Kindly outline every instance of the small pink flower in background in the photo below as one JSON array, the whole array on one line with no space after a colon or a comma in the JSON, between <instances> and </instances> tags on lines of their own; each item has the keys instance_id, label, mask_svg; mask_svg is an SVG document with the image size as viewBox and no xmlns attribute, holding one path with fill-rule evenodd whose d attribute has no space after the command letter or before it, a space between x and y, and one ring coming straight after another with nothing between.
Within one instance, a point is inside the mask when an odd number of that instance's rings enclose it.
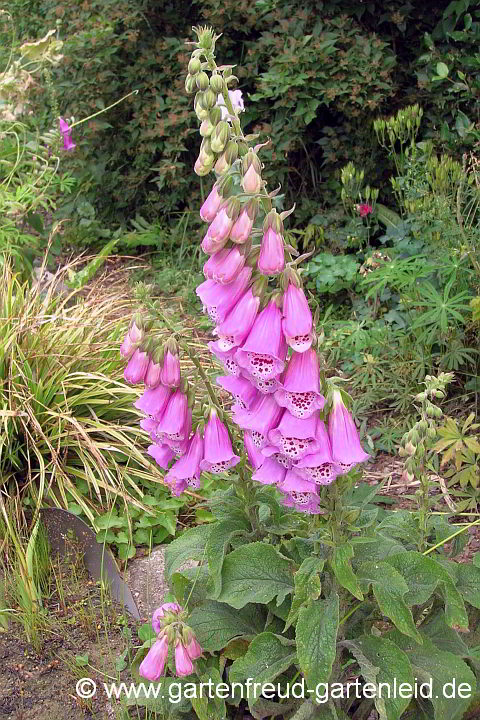
<instances>
[{"instance_id":1,"label":"small pink flower in background","mask_svg":"<svg viewBox=\"0 0 480 720\"><path fill-rule=\"evenodd\" d=\"M60 130L63 136L63 149L67 151L73 150L76 146L72 139L71 135L71 131L69 126L65 120L60 116L59 121Z\"/></svg>"},{"instance_id":2,"label":"small pink flower in background","mask_svg":"<svg viewBox=\"0 0 480 720\"><path fill-rule=\"evenodd\" d=\"M140 665L139 670L139 675L152 682L158 680L162 677L168 655L168 638L164 635L154 643Z\"/></svg>"},{"instance_id":3,"label":"small pink flower in background","mask_svg":"<svg viewBox=\"0 0 480 720\"><path fill-rule=\"evenodd\" d=\"M234 109L237 113L245 111L244 104L241 90L237 89L238 90L229 90L228 93L229 97ZM229 114L227 107L225 105L225 101L223 95L219 93L216 105L220 108L222 116L222 120L227 119Z\"/></svg>"},{"instance_id":4,"label":"small pink flower in background","mask_svg":"<svg viewBox=\"0 0 480 720\"><path fill-rule=\"evenodd\" d=\"M356 204L356 209L360 216L361 217L366 217L373 212L373 208L370 204L366 203Z\"/></svg>"}]
</instances>

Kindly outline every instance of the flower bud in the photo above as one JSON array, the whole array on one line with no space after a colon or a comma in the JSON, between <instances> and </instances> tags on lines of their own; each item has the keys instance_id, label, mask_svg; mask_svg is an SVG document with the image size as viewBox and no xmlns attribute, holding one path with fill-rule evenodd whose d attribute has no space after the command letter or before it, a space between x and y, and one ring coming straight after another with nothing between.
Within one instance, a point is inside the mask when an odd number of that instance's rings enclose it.
<instances>
[{"instance_id":1,"label":"flower bud","mask_svg":"<svg viewBox=\"0 0 480 720\"><path fill-rule=\"evenodd\" d=\"M208 108L205 107L203 103L203 93L197 92L194 102L194 110L199 120L202 121L209 118Z\"/></svg>"},{"instance_id":2,"label":"flower bud","mask_svg":"<svg viewBox=\"0 0 480 720\"><path fill-rule=\"evenodd\" d=\"M188 65L188 71L191 75L195 75L200 72L201 68L201 62L199 58L197 57L192 57L189 62Z\"/></svg>"},{"instance_id":3,"label":"flower bud","mask_svg":"<svg viewBox=\"0 0 480 720\"><path fill-rule=\"evenodd\" d=\"M216 94L209 88L203 93L202 104L208 109L212 108L215 106L217 98Z\"/></svg>"},{"instance_id":4,"label":"flower bud","mask_svg":"<svg viewBox=\"0 0 480 720\"><path fill-rule=\"evenodd\" d=\"M198 46L203 49L208 50L212 49L214 45L214 40L219 38L214 38L214 33L212 28L208 27L203 27L201 26L193 29L196 31L198 39Z\"/></svg>"},{"instance_id":5,"label":"flower bud","mask_svg":"<svg viewBox=\"0 0 480 720\"><path fill-rule=\"evenodd\" d=\"M194 165L194 170L197 175L201 177L207 175L212 169L214 160L210 160L209 158L205 158L205 156L199 155Z\"/></svg>"},{"instance_id":6,"label":"flower bud","mask_svg":"<svg viewBox=\"0 0 480 720\"><path fill-rule=\"evenodd\" d=\"M185 82L185 90L187 94L191 94L195 91L196 87L195 78L191 75L189 73L186 77Z\"/></svg>"},{"instance_id":7,"label":"flower bud","mask_svg":"<svg viewBox=\"0 0 480 720\"><path fill-rule=\"evenodd\" d=\"M217 106L215 106L209 110L209 116L211 121L214 126L218 124L222 118L221 108Z\"/></svg>"},{"instance_id":8,"label":"flower bud","mask_svg":"<svg viewBox=\"0 0 480 720\"><path fill-rule=\"evenodd\" d=\"M221 76L221 75L214 73L210 79L210 86L215 93L218 94L223 92L224 88L224 82Z\"/></svg>"},{"instance_id":9,"label":"flower bud","mask_svg":"<svg viewBox=\"0 0 480 720\"><path fill-rule=\"evenodd\" d=\"M197 88L200 90L205 91L209 86L209 79L207 74L203 71L197 74L195 78Z\"/></svg>"},{"instance_id":10,"label":"flower bud","mask_svg":"<svg viewBox=\"0 0 480 720\"><path fill-rule=\"evenodd\" d=\"M223 151L227 142L228 142L230 131L230 127L226 121L220 121L215 128L212 134L211 139L211 148L215 153L219 153Z\"/></svg>"},{"instance_id":11,"label":"flower bud","mask_svg":"<svg viewBox=\"0 0 480 720\"><path fill-rule=\"evenodd\" d=\"M212 123L210 118L206 118L208 119L203 120L200 127L199 131L201 136L204 137L209 137L212 133L215 127Z\"/></svg>"},{"instance_id":12,"label":"flower bud","mask_svg":"<svg viewBox=\"0 0 480 720\"><path fill-rule=\"evenodd\" d=\"M435 427L429 427L427 431L427 434L428 438L433 439L435 439L437 435L437 431L436 431Z\"/></svg>"}]
</instances>

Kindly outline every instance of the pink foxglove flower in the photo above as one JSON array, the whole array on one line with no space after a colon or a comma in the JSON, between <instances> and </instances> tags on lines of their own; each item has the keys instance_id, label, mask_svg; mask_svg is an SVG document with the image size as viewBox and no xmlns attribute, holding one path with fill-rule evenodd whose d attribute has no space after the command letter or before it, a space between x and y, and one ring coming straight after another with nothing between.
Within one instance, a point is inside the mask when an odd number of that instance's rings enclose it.
<instances>
[{"instance_id":1,"label":"pink foxglove flower","mask_svg":"<svg viewBox=\"0 0 480 720\"><path fill-rule=\"evenodd\" d=\"M223 322L230 311L235 305L248 286L253 270L249 267L244 267L239 273L233 282L226 285L222 285L211 280L207 280L196 288L196 293L199 297L203 305L204 309L209 315L213 322L217 324Z\"/></svg>"},{"instance_id":2,"label":"pink foxglove flower","mask_svg":"<svg viewBox=\"0 0 480 720\"><path fill-rule=\"evenodd\" d=\"M282 272L285 268L284 247L284 243L283 236L275 231L273 228L269 227L264 233L257 265L259 272L267 276L276 275Z\"/></svg>"},{"instance_id":3,"label":"pink foxglove flower","mask_svg":"<svg viewBox=\"0 0 480 720\"><path fill-rule=\"evenodd\" d=\"M275 394L275 398L279 405L288 409L296 418L306 418L310 416L317 410L323 409L325 401L324 397L320 394L318 358L316 352L311 348L302 353L293 352L288 364L281 387Z\"/></svg>"},{"instance_id":4,"label":"pink foxglove flower","mask_svg":"<svg viewBox=\"0 0 480 720\"><path fill-rule=\"evenodd\" d=\"M265 458L259 449L255 445L252 437L248 432L244 432L244 444L248 459L253 470L257 470L262 465L265 460Z\"/></svg>"},{"instance_id":5,"label":"pink foxglove flower","mask_svg":"<svg viewBox=\"0 0 480 720\"><path fill-rule=\"evenodd\" d=\"M160 434L161 440L171 448L176 455L183 456L187 450L192 427L192 411L189 407L187 410L185 421L182 429L176 436Z\"/></svg>"},{"instance_id":6,"label":"pink foxglove flower","mask_svg":"<svg viewBox=\"0 0 480 720\"><path fill-rule=\"evenodd\" d=\"M277 427L271 430L268 434L269 445L270 444L278 448L279 452L288 457L294 461L302 458L306 455L315 452L319 444L316 438L317 416L313 415L305 419L300 419L294 416L286 409Z\"/></svg>"},{"instance_id":7,"label":"pink foxglove flower","mask_svg":"<svg viewBox=\"0 0 480 720\"><path fill-rule=\"evenodd\" d=\"M150 356L147 352L137 349L130 359L124 371L124 377L127 382L131 384L137 384L143 382L147 371L150 360Z\"/></svg>"},{"instance_id":8,"label":"pink foxglove flower","mask_svg":"<svg viewBox=\"0 0 480 720\"><path fill-rule=\"evenodd\" d=\"M65 120L60 116L59 121L60 130L63 136L63 149L67 151L73 150L76 146L72 139L71 134L71 130L69 126Z\"/></svg>"},{"instance_id":9,"label":"pink foxglove flower","mask_svg":"<svg viewBox=\"0 0 480 720\"><path fill-rule=\"evenodd\" d=\"M153 357L152 357L148 366L144 381L146 388L153 389L159 386L161 377L162 369L162 365L154 361Z\"/></svg>"},{"instance_id":10,"label":"pink foxglove flower","mask_svg":"<svg viewBox=\"0 0 480 720\"><path fill-rule=\"evenodd\" d=\"M159 680L163 675L168 655L168 640L165 634L161 638L157 639L150 649L140 665L139 670L139 675L152 682Z\"/></svg>"},{"instance_id":11,"label":"pink foxglove flower","mask_svg":"<svg viewBox=\"0 0 480 720\"><path fill-rule=\"evenodd\" d=\"M266 445L261 451L264 457L271 457L288 470L293 468L293 463L291 459L287 456L280 452L276 446L270 445Z\"/></svg>"},{"instance_id":12,"label":"pink foxglove flower","mask_svg":"<svg viewBox=\"0 0 480 720\"><path fill-rule=\"evenodd\" d=\"M127 332L123 341L120 347L120 353L122 357L126 359L130 359L139 345L139 342L132 341L131 337L129 332Z\"/></svg>"},{"instance_id":13,"label":"pink foxglove flower","mask_svg":"<svg viewBox=\"0 0 480 720\"><path fill-rule=\"evenodd\" d=\"M158 635L166 624L165 616L170 613L174 615L177 615L183 611L183 609L178 603L174 602L166 602L154 611L152 618L152 627L155 633Z\"/></svg>"},{"instance_id":14,"label":"pink foxglove flower","mask_svg":"<svg viewBox=\"0 0 480 720\"><path fill-rule=\"evenodd\" d=\"M253 163L251 164L246 171L242 179L242 187L245 193L253 195L259 193L262 186L262 179L260 174L257 170Z\"/></svg>"},{"instance_id":15,"label":"pink foxglove flower","mask_svg":"<svg viewBox=\"0 0 480 720\"><path fill-rule=\"evenodd\" d=\"M237 89L238 90L229 90L228 94L234 110L237 114L244 111L244 103L241 90ZM228 119L229 113L227 108L225 104L225 100L222 94L218 94L216 106L220 107L222 120Z\"/></svg>"},{"instance_id":16,"label":"pink foxglove flower","mask_svg":"<svg viewBox=\"0 0 480 720\"><path fill-rule=\"evenodd\" d=\"M239 377L241 374L241 369L236 360L235 355L238 348L235 347L225 353L218 347L218 343L213 342L209 342L208 347L213 355L221 362L226 372L235 377Z\"/></svg>"},{"instance_id":17,"label":"pink foxglove flower","mask_svg":"<svg viewBox=\"0 0 480 720\"><path fill-rule=\"evenodd\" d=\"M260 303L260 298L252 293L252 289L248 289L240 299L221 324L217 326L213 332L218 338L217 345L222 352L226 352L240 345L244 342L250 331L257 316L258 310Z\"/></svg>"},{"instance_id":18,"label":"pink foxglove flower","mask_svg":"<svg viewBox=\"0 0 480 720\"><path fill-rule=\"evenodd\" d=\"M234 422L241 428L249 431L251 437L254 445L258 449L263 448L267 443L267 437L270 430L278 425L284 409L279 407L272 395L260 395L252 404L249 410L238 409L233 416Z\"/></svg>"},{"instance_id":19,"label":"pink foxglove flower","mask_svg":"<svg viewBox=\"0 0 480 720\"><path fill-rule=\"evenodd\" d=\"M234 198L232 198L222 205L208 229L201 246L204 252L211 255L222 249L226 243L234 223L238 216L239 210L239 202Z\"/></svg>"},{"instance_id":20,"label":"pink foxglove flower","mask_svg":"<svg viewBox=\"0 0 480 720\"><path fill-rule=\"evenodd\" d=\"M168 465L175 455L173 451L169 446L165 444L161 445L155 444L151 444L147 449L147 453L152 457L153 457L159 466L167 471Z\"/></svg>"},{"instance_id":21,"label":"pink foxglove flower","mask_svg":"<svg viewBox=\"0 0 480 720\"><path fill-rule=\"evenodd\" d=\"M161 380L162 384L170 388L177 388L180 384L181 375L179 358L178 355L174 354L168 350L165 354L162 371L161 372Z\"/></svg>"},{"instance_id":22,"label":"pink foxglove flower","mask_svg":"<svg viewBox=\"0 0 480 720\"><path fill-rule=\"evenodd\" d=\"M319 506L319 499L316 493L316 487L314 483L301 478L293 471L287 471L285 480L276 487L286 495L283 504L288 507L292 507L301 512L312 514L317 514L322 511Z\"/></svg>"},{"instance_id":23,"label":"pink foxglove flower","mask_svg":"<svg viewBox=\"0 0 480 720\"><path fill-rule=\"evenodd\" d=\"M244 252L236 247L231 248L224 248L211 256L204 266L204 274L206 278L221 284L227 284L233 281L244 266L246 257Z\"/></svg>"},{"instance_id":24,"label":"pink foxglove flower","mask_svg":"<svg viewBox=\"0 0 480 720\"><path fill-rule=\"evenodd\" d=\"M158 421L167 405L172 393L169 388L167 388L162 385L159 385L152 389L148 389L138 398L134 404L135 408L139 409Z\"/></svg>"},{"instance_id":25,"label":"pink foxglove flower","mask_svg":"<svg viewBox=\"0 0 480 720\"><path fill-rule=\"evenodd\" d=\"M216 383L232 395L236 403L240 408L249 409L256 398L258 394L256 389L247 378L229 375L227 376L217 376Z\"/></svg>"},{"instance_id":26,"label":"pink foxglove flower","mask_svg":"<svg viewBox=\"0 0 480 720\"><path fill-rule=\"evenodd\" d=\"M185 646L187 653L191 660L195 660L202 656L203 652L202 648L198 642L194 634L193 633L190 639Z\"/></svg>"},{"instance_id":27,"label":"pink foxglove flower","mask_svg":"<svg viewBox=\"0 0 480 720\"><path fill-rule=\"evenodd\" d=\"M268 458L265 458L263 464L252 474L252 479L263 484L276 485L283 482L287 471L285 467L277 462L272 456Z\"/></svg>"},{"instance_id":28,"label":"pink foxglove flower","mask_svg":"<svg viewBox=\"0 0 480 720\"><path fill-rule=\"evenodd\" d=\"M187 676L192 674L194 669L192 662L186 649L182 642L178 641L177 645L175 646L175 650L174 654L175 658L175 669L177 677Z\"/></svg>"},{"instance_id":29,"label":"pink foxglove flower","mask_svg":"<svg viewBox=\"0 0 480 720\"><path fill-rule=\"evenodd\" d=\"M165 410L159 420L156 432L159 437L165 436L165 442L167 439L174 440L185 440L185 433L188 423L188 403L186 395L180 390L178 390L171 395Z\"/></svg>"},{"instance_id":30,"label":"pink foxglove flower","mask_svg":"<svg viewBox=\"0 0 480 720\"><path fill-rule=\"evenodd\" d=\"M203 458L204 448L203 439L198 429L188 443L188 447L185 453L172 467L166 475L164 479L171 489L173 494L178 496L189 486L197 489L200 485L199 479L201 474L200 463Z\"/></svg>"},{"instance_id":31,"label":"pink foxglove flower","mask_svg":"<svg viewBox=\"0 0 480 720\"><path fill-rule=\"evenodd\" d=\"M274 300L271 300L266 307L258 316L246 340L235 356L238 364L254 377L266 380L277 377L283 371L287 349L282 330L282 318L281 313Z\"/></svg>"},{"instance_id":32,"label":"pink foxglove flower","mask_svg":"<svg viewBox=\"0 0 480 720\"><path fill-rule=\"evenodd\" d=\"M234 224L230 233L230 240L235 243L240 244L244 244L248 239L252 230L257 210L257 203L253 198L243 207L237 219Z\"/></svg>"},{"instance_id":33,"label":"pink foxglove flower","mask_svg":"<svg viewBox=\"0 0 480 720\"><path fill-rule=\"evenodd\" d=\"M331 484L340 471L333 461L331 447L329 437L323 421L317 420L316 436L319 446L313 454L309 454L296 461L294 467L296 473L305 479L312 481L318 485L326 485Z\"/></svg>"},{"instance_id":34,"label":"pink foxglove flower","mask_svg":"<svg viewBox=\"0 0 480 720\"><path fill-rule=\"evenodd\" d=\"M333 396L333 405L329 417L328 432L331 444L333 461L338 465L342 473L346 473L356 464L366 461L370 457L364 451L361 445L358 433L353 419L343 402L340 391L334 389Z\"/></svg>"},{"instance_id":35,"label":"pink foxglove flower","mask_svg":"<svg viewBox=\"0 0 480 720\"><path fill-rule=\"evenodd\" d=\"M310 348L313 340L313 321L311 312L303 290L290 282L284 295L283 304L283 321L282 325L284 334L288 345L295 351L302 353Z\"/></svg>"},{"instance_id":36,"label":"pink foxglove flower","mask_svg":"<svg viewBox=\"0 0 480 720\"><path fill-rule=\"evenodd\" d=\"M200 463L200 468L210 473L218 474L234 466L240 461L240 457L234 454L228 432L225 426L219 419L215 410L216 409L212 409L205 429L204 438L204 458Z\"/></svg>"},{"instance_id":37,"label":"pink foxglove flower","mask_svg":"<svg viewBox=\"0 0 480 720\"><path fill-rule=\"evenodd\" d=\"M219 194L217 184L215 184L201 207L200 212L201 219L209 223L213 221L217 214L221 206L224 202L224 198Z\"/></svg>"}]
</instances>

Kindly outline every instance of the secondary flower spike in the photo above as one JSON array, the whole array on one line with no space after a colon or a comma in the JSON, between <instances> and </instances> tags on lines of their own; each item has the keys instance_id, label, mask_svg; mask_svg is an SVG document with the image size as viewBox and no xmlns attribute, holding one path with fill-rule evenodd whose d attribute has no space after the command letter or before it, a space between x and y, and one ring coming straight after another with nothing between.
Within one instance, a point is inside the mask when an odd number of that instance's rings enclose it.
<instances>
[{"instance_id":1,"label":"secondary flower spike","mask_svg":"<svg viewBox=\"0 0 480 720\"><path fill-rule=\"evenodd\" d=\"M73 141L71 135L71 130L67 122L61 117L59 119L60 132L61 132L63 136L63 150L70 151L75 149L76 145Z\"/></svg>"}]
</instances>

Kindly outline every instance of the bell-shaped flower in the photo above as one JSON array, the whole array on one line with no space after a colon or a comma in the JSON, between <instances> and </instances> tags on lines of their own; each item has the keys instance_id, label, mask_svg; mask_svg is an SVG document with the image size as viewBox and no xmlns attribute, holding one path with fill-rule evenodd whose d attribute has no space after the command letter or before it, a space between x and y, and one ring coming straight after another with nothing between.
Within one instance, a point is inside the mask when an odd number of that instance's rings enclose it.
<instances>
[{"instance_id":1,"label":"bell-shaped flower","mask_svg":"<svg viewBox=\"0 0 480 720\"><path fill-rule=\"evenodd\" d=\"M124 371L124 377L127 382L131 384L137 384L143 382L147 371L150 360L150 356L147 352L137 348L128 363Z\"/></svg>"},{"instance_id":2,"label":"bell-shaped flower","mask_svg":"<svg viewBox=\"0 0 480 720\"><path fill-rule=\"evenodd\" d=\"M332 453L329 437L324 423L320 419L317 421L316 436L318 444L317 449L313 454L309 454L300 459L295 462L294 467L296 473L305 479L312 481L318 485L330 485L339 473L340 468L334 463Z\"/></svg>"},{"instance_id":3,"label":"bell-shaped flower","mask_svg":"<svg viewBox=\"0 0 480 720\"><path fill-rule=\"evenodd\" d=\"M204 274L206 278L221 284L225 285L232 282L243 268L245 264L245 252L237 247L224 248L211 256L204 266Z\"/></svg>"},{"instance_id":4,"label":"bell-shaped flower","mask_svg":"<svg viewBox=\"0 0 480 720\"><path fill-rule=\"evenodd\" d=\"M197 659L202 656L203 652L203 648L201 646L198 642L194 634L192 633L190 640L186 643L185 648L189 656L192 661Z\"/></svg>"},{"instance_id":5,"label":"bell-shaped flower","mask_svg":"<svg viewBox=\"0 0 480 720\"><path fill-rule=\"evenodd\" d=\"M230 311L235 305L246 289L249 283L253 270L249 267L244 267L238 274L234 281L226 285L219 284L212 280L207 280L196 288L196 293L202 302L204 309L215 324L223 322Z\"/></svg>"},{"instance_id":6,"label":"bell-shaped flower","mask_svg":"<svg viewBox=\"0 0 480 720\"><path fill-rule=\"evenodd\" d=\"M243 410L240 408L234 413L233 418L234 422L241 428L249 431L251 437L254 445L258 449L263 448L267 443L267 437L270 430L278 425L284 409L279 407L272 395L260 395L252 404L249 410Z\"/></svg>"},{"instance_id":7,"label":"bell-shaped flower","mask_svg":"<svg viewBox=\"0 0 480 720\"><path fill-rule=\"evenodd\" d=\"M156 388L145 390L143 394L138 398L134 404L135 408L139 409L158 421L165 409L172 394L169 388L159 384Z\"/></svg>"},{"instance_id":8,"label":"bell-shaped flower","mask_svg":"<svg viewBox=\"0 0 480 720\"><path fill-rule=\"evenodd\" d=\"M225 201L221 194L218 191L218 186L215 182L208 196L202 205L200 211L200 218L206 222L212 222L215 218L221 206Z\"/></svg>"},{"instance_id":9,"label":"bell-shaped flower","mask_svg":"<svg viewBox=\"0 0 480 720\"><path fill-rule=\"evenodd\" d=\"M329 415L328 432L331 444L333 461L341 470L340 474L346 473L354 466L359 463L365 462L370 456L364 451L361 445L358 433L353 419L343 402L340 391L334 389L332 401L332 408Z\"/></svg>"},{"instance_id":10,"label":"bell-shaped flower","mask_svg":"<svg viewBox=\"0 0 480 720\"><path fill-rule=\"evenodd\" d=\"M258 257L257 267L260 273L267 276L276 275L282 272L285 268L284 247L284 240L282 235L276 232L273 228L269 227L263 234L259 258Z\"/></svg>"},{"instance_id":11,"label":"bell-shaped flower","mask_svg":"<svg viewBox=\"0 0 480 720\"><path fill-rule=\"evenodd\" d=\"M232 395L236 403L240 408L249 409L252 405L258 394L256 389L247 378L229 375L227 376L218 376L216 379L216 383Z\"/></svg>"},{"instance_id":12,"label":"bell-shaped flower","mask_svg":"<svg viewBox=\"0 0 480 720\"><path fill-rule=\"evenodd\" d=\"M262 181L261 174L257 169L252 163L246 171L242 179L242 187L245 193L250 194L257 194L261 189L262 185Z\"/></svg>"},{"instance_id":13,"label":"bell-shaped flower","mask_svg":"<svg viewBox=\"0 0 480 720\"><path fill-rule=\"evenodd\" d=\"M152 627L157 636L161 632L168 623L167 621L169 617L178 615L179 613L183 612L183 608L176 602L168 602L163 604L155 610L152 616Z\"/></svg>"},{"instance_id":14,"label":"bell-shaped flower","mask_svg":"<svg viewBox=\"0 0 480 720\"><path fill-rule=\"evenodd\" d=\"M257 202L253 199L246 203L243 207L230 232L230 240L235 243L240 244L246 243L252 230L257 210Z\"/></svg>"},{"instance_id":15,"label":"bell-shaped flower","mask_svg":"<svg viewBox=\"0 0 480 720\"><path fill-rule=\"evenodd\" d=\"M238 377L241 375L241 369L235 358L237 348L235 347L226 352L221 351L216 342L209 342L208 347L213 355L216 357L223 366L226 372L233 376Z\"/></svg>"},{"instance_id":16,"label":"bell-shaped flower","mask_svg":"<svg viewBox=\"0 0 480 720\"><path fill-rule=\"evenodd\" d=\"M67 151L73 150L76 146L72 139L71 134L71 130L67 122L61 117L59 119L60 132L61 132L63 136L63 149Z\"/></svg>"},{"instance_id":17,"label":"bell-shaped flower","mask_svg":"<svg viewBox=\"0 0 480 720\"><path fill-rule=\"evenodd\" d=\"M301 459L306 455L316 451L319 444L316 438L317 416L313 415L305 419L300 419L294 416L287 410L285 410L277 427L268 432L268 436L269 444L273 445L278 448L279 452L285 455L294 461Z\"/></svg>"},{"instance_id":18,"label":"bell-shaped flower","mask_svg":"<svg viewBox=\"0 0 480 720\"><path fill-rule=\"evenodd\" d=\"M239 212L239 202L234 198L230 198L227 202L222 205L209 227L205 236L202 242L202 250L206 253L211 255L223 248L227 241L234 223L238 216Z\"/></svg>"},{"instance_id":19,"label":"bell-shaped flower","mask_svg":"<svg viewBox=\"0 0 480 720\"><path fill-rule=\"evenodd\" d=\"M162 384L170 388L177 388L180 384L181 374L179 358L177 354L173 354L168 349L165 354L162 371L161 372L161 380Z\"/></svg>"},{"instance_id":20,"label":"bell-shaped flower","mask_svg":"<svg viewBox=\"0 0 480 720\"><path fill-rule=\"evenodd\" d=\"M303 479L297 475L295 471L291 470L286 473L285 481L277 485L277 489L284 493L285 497L283 504L288 507L292 507L301 512L312 514L317 514L322 511L319 506L319 499L316 493L316 487L315 483Z\"/></svg>"},{"instance_id":21,"label":"bell-shaped flower","mask_svg":"<svg viewBox=\"0 0 480 720\"><path fill-rule=\"evenodd\" d=\"M279 378L277 377L266 379L251 376L246 370L242 370L243 375L249 379L252 384L257 390L263 394L273 394L282 387Z\"/></svg>"},{"instance_id":22,"label":"bell-shaped flower","mask_svg":"<svg viewBox=\"0 0 480 720\"><path fill-rule=\"evenodd\" d=\"M205 471L218 474L234 466L240 461L240 457L234 454L228 432L225 426L219 419L215 409L210 410L210 416L205 428L204 439L204 458L200 463L200 468Z\"/></svg>"},{"instance_id":23,"label":"bell-shaped flower","mask_svg":"<svg viewBox=\"0 0 480 720\"><path fill-rule=\"evenodd\" d=\"M187 450L192 427L192 410L188 407L184 424L181 430L174 436L161 433L161 440L170 447L177 456L183 456Z\"/></svg>"},{"instance_id":24,"label":"bell-shaped flower","mask_svg":"<svg viewBox=\"0 0 480 720\"><path fill-rule=\"evenodd\" d=\"M293 463L291 459L287 456L280 452L276 446L272 445L266 445L262 448L261 452L263 456L268 458L270 457L274 459L278 463L288 470L292 469Z\"/></svg>"},{"instance_id":25,"label":"bell-shaped flower","mask_svg":"<svg viewBox=\"0 0 480 720\"><path fill-rule=\"evenodd\" d=\"M188 403L187 396L180 390L172 394L162 415L159 419L156 432L159 437L165 436L165 439L176 440L185 440L185 430L188 423Z\"/></svg>"},{"instance_id":26,"label":"bell-shaped flower","mask_svg":"<svg viewBox=\"0 0 480 720\"><path fill-rule=\"evenodd\" d=\"M277 377L284 369L287 348L282 330L282 316L275 300L271 300L257 317L251 331L241 348L237 351L235 356L238 364L254 377L266 380Z\"/></svg>"},{"instance_id":27,"label":"bell-shaped flower","mask_svg":"<svg viewBox=\"0 0 480 720\"><path fill-rule=\"evenodd\" d=\"M144 382L146 387L150 389L154 389L160 384L162 369L162 365L154 360L153 356L150 360L145 377Z\"/></svg>"},{"instance_id":28,"label":"bell-shaped flower","mask_svg":"<svg viewBox=\"0 0 480 720\"><path fill-rule=\"evenodd\" d=\"M316 352L311 348L301 353L293 352L288 364L281 386L275 393L275 398L279 405L288 409L293 416L300 418L306 418L310 416L317 410L323 409L325 400L320 391L318 358Z\"/></svg>"},{"instance_id":29,"label":"bell-shaped flower","mask_svg":"<svg viewBox=\"0 0 480 720\"><path fill-rule=\"evenodd\" d=\"M252 479L263 484L276 485L283 482L287 471L285 467L277 462L275 458L269 457L264 459L264 461L261 466L252 474Z\"/></svg>"},{"instance_id":30,"label":"bell-shaped flower","mask_svg":"<svg viewBox=\"0 0 480 720\"><path fill-rule=\"evenodd\" d=\"M233 348L239 346L244 342L250 331L257 316L258 310L260 303L260 298L252 293L252 289L248 289L227 316L225 320L214 329L213 333L218 336L217 345L222 352L227 352Z\"/></svg>"},{"instance_id":31,"label":"bell-shaped flower","mask_svg":"<svg viewBox=\"0 0 480 720\"><path fill-rule=\"evenodd\" d=\"M234 110L237 114L244 111L244 103L241 90L237 89L238 90L229 90L228 94ZM225 100L222 94L218 94L216 106L220 107L221 113L221 119L228 119L229 112L225 104Z\"/></svg>"},{"instance_id":32,"label":"bell-shaped flower","mask_svg":"<svg viewBox=\"0 0 480 720\"><path fill-rule=\"evenodd\" d=\"M253 470L257 470L262 465L265 460L265 458L262 453L255 445L252 437L249 432L244 432L244 444L248 459Z\"/></svg>"},{"instance_id":33,"label":"bell-shaped flower","mask_svg":"<svg viewBox=\"0 0 480 720\"><path fill-rule=\"evenodd\" d=\"M190 440L185 453L180 459L176 461L163 480L169 485L173 494L177 496L181 494L188 486L195 488L199 488L199 481L201 473L200 463L203 458L204 448L204 443L201 433L197 430Z\"/></svg>"},{"instance_id":34,"label":"bell-shaped flower","mask_svg":"<svg viewBox=\"0 0 480 720\"><path fill-rule=\"evenodd\" d=\"M163 675L168 655L168 640L165 634L162 637L158 638L149 650L139 667L139 675L152 682L159 680Z\"/></svg>"},{"instance_id":35,"label":"bell-shaped flower","mask_svg":"<svg viewBox=\"0 0 480 720\"><path fill-rule=\"evenodd\" d=\"M175 672L178 677L187 676L192 674L194 670L193 664L187 651L185 647L180 640L175 647L174 658L175 656Z\"/></svg>"},{"instance_id":36,"label":"bell-shaped flower","mask_svg":"<svg viewBox=\"0 0 480 720\"><path fill-rule=\"evenodd\" d=\"M125 359L130 359L139 345L139 342L135 342L132 340L129 332L127 332L123 341L120 347L120 352L121 356Z\"/></svg>"},{"instance_id":37,"label":"bell-shaped flower","mask_svg":"<svg viewBox=\"0 0 480 720\"><path fill-rule=\"evenodd\" d=\"M311 347L313 339L313 321L311 312L303 290L290 282L283 298L283 321L282 325L284 334L288 345L294 350L298 352L303 353Z\"/></svg>"},{"instance_id":38,"label":"bell-shaped flower","mask_svg":"<svg viewBox=\"0 0 480 720\"><path fill-rule=\"evenodd\" d=\"M156 444L152 444L147 448L147 452L150 456L154 458L158 465L162 468L166 470L168 469L168 465L175 455L169 446L165 444L160 445Z\"/></svg>"}]
</instances>

